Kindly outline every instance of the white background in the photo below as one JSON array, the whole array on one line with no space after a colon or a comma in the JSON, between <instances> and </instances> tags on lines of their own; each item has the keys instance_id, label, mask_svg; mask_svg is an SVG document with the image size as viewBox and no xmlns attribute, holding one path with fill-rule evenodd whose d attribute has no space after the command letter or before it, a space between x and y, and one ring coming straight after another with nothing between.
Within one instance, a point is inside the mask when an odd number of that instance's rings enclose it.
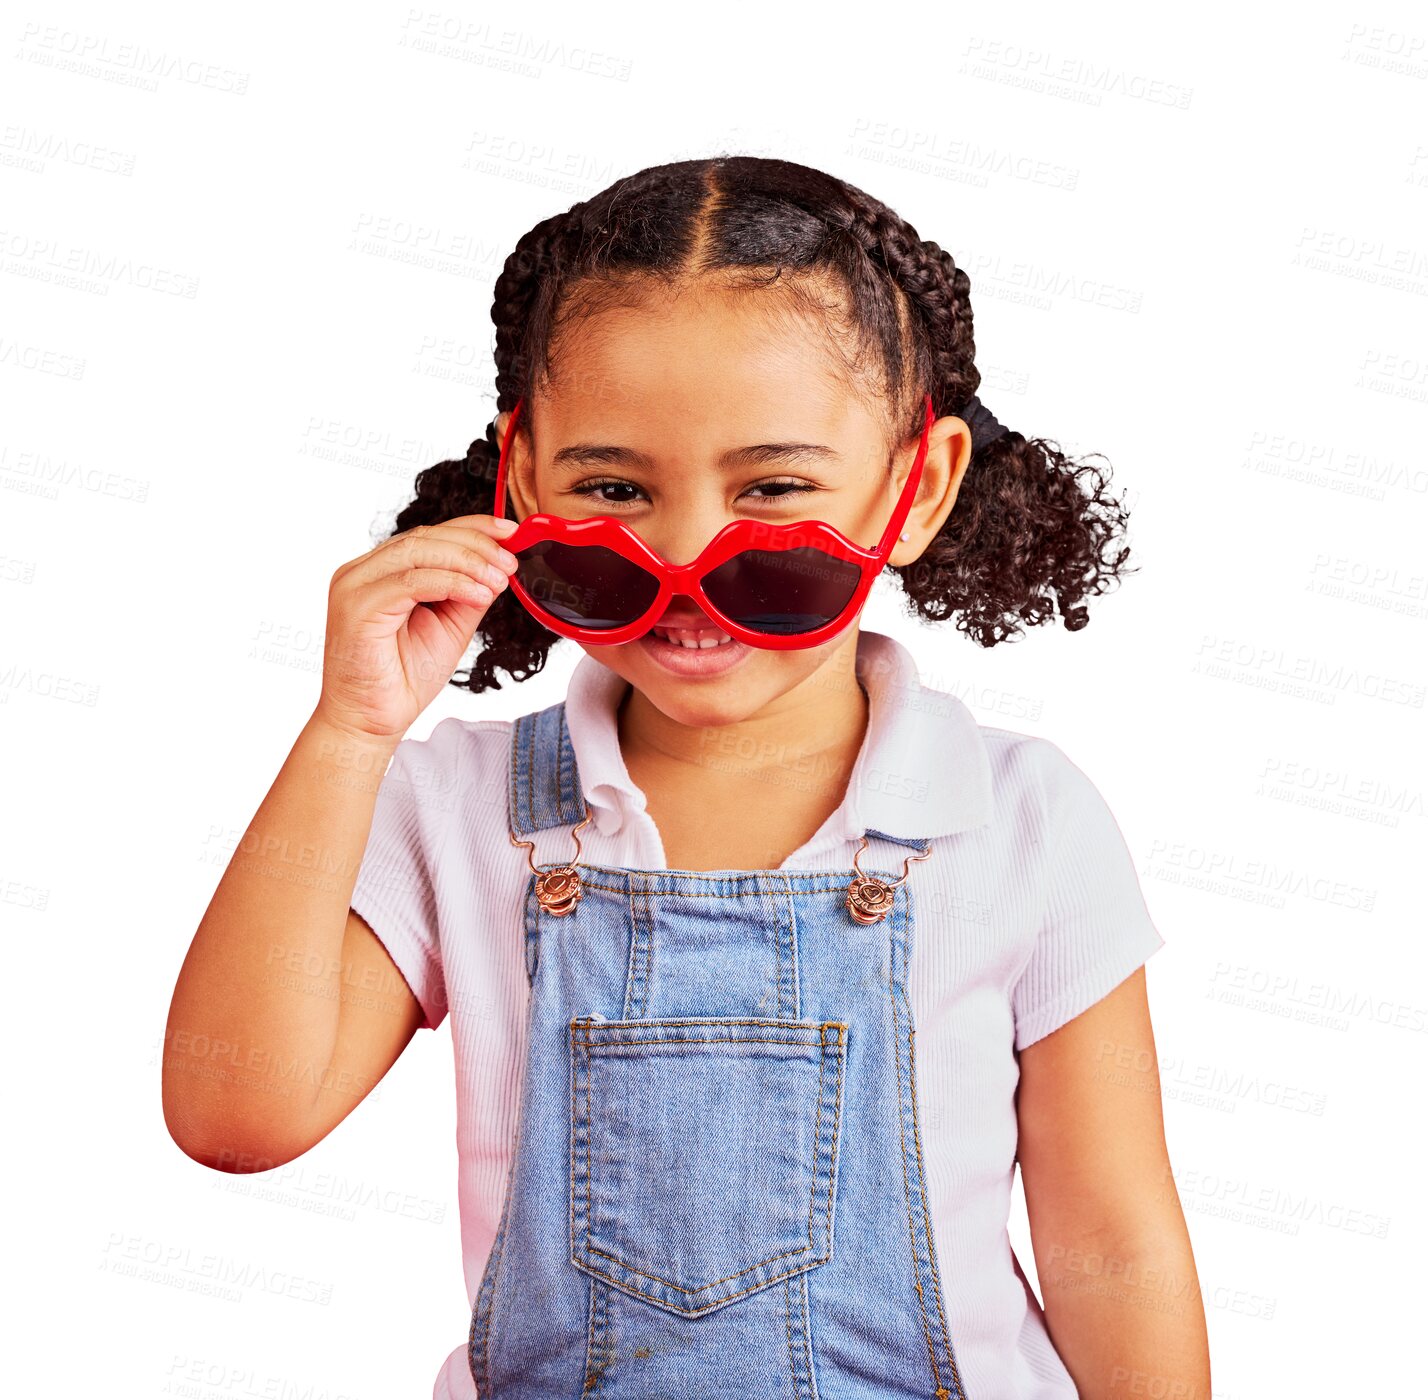
<instances>
[{"instance_id":1,"label":"white background","mask_svg":"<svg viewBox=\"0 0 1428 1400\"><path fill-rule=\"evenodd\" d=\"M844 16L792 7L462 6L30 6L6 13L0 62L0 701L6 782L0 900L9 960L9 1275L36 1312L0 1361L10 1394L419 1397L470 1321L459 1262L450 1027L419 1036L363 1107L303 1159L264 1177L209 1174L170 1143L160 1112L158 1056L174 977L222 869L318 696L329 575L380 538L420 467L464 451L492 417L490 296L502 260L528 226L646 165L722 152L779 156L822 167L883 198L970 272L984 400L1010 426L1107 459L1129 496L1139 573L1092 605L1087 631L1040 630L994 650L904 617L892 590L879 591L865 620L911 645L929 682L958 693L985 722L1051 737L1092 776L1120 819L1166 947L1148 966L1171 1152L1206 1295L1217 1399L1394 1393L1421 1352L1425 891L1413 868L1424 849L1428 347L1428 16L1413 6L862 6ZM508 717L558 699L576 653L562 646L539 681L480 697L449 687L410 731L423 738L443 716ZM1012 1238L1034 1277L1019 1193Z\"/></svg>"}]
</instances>

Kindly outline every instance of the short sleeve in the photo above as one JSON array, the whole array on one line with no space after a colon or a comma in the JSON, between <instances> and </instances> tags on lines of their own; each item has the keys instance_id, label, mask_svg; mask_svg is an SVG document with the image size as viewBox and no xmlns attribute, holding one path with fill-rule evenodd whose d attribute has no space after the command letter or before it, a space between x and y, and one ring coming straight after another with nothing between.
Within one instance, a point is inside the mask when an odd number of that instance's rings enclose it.
<instances>
[{"instance_id":1,"label":"short sleeve","mask_svg":"<svg viewBox=\"0 0 1428 1400\"><path fill-rule=\"evenodd\" d=\"M1165 944L1150 916L1128 846L1106 802L1088 776L1054 744L1040 740L1044 797L1043 900L1039 926L1031 955L1011 992L1017 1052L1068 1022L1112 991Z\"/></svg>"},{"instance_id":2,"label":"short sleeve","mask_svg":"<svg viewBox=\"0 0 1428 1400\"><path fill-rule=\"evenodd\" d=\"M439 930L437 880L442 863L442 851L455 819L456 757L460 721L450 718L441 721L427 740L402 739L379 788L370 833L350 901L351 908L372 927L423 1009L425 1028L436 1029L447 1016L448 1004Z\"/></svg>"}]
</instances>

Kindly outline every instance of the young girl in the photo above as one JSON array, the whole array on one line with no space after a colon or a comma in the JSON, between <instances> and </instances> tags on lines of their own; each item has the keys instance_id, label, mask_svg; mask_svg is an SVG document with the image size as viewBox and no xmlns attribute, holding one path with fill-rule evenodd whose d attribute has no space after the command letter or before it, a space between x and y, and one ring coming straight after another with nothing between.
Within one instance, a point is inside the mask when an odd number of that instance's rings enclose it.
<instances>
[{"instance_id":1,"label":"young girl","mask_svg":"<svg viewBox=\"0 0 1428 1400\"><path fill-rule=\"evenodd\" d=\"M1125 566L1124 512L1096 471L1003 426L979 403L968 276L883 204L832 176L780 160L726 157L656 166L540 223L519 241L495 287L497 417L464 458L424 470L391 538L332 575L322 696L215 893L181 971L169 1019L163 1100L172 1137L195 1160L220 1170L264 1170L298 1157L352 1111L420 1028L451 1020L457 1068L460 1207L472 1326L437 1378L435 1396L995 1400L1210 1395L1206 1330L1190 1243L1167 1157L1142 963L1161 946L1117 825L1089 778L1051 741L979 724L961 701L922 681L905 647L857 625L868 587L888 569L922 618L950 620L986 647L1059 615L1071 631ZM559 637L583 648L566 700L511 723L445 718L424 742L402 738L480 636L464 686L478 692L537 673ZM1006 1228L1015 1161L1020 1160L1044 1313L1012 1249ZM218 1041L240 1073L209 1074L199 1051Z\"/></svg>"}]
</instances>

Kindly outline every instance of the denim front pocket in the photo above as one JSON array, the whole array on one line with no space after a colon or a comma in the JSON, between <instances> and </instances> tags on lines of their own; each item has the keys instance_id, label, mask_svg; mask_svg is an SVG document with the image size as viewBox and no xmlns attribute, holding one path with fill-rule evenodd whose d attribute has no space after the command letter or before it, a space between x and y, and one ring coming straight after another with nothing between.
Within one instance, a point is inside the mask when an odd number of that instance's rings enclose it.
<instances>
[{"instance_id":1,"label":"denim front pocket","mask_svg":"<svg viewBox=\"0 0 1428 1400\"><path fill-rule=\"evenodd\" d=\"M779 1019L694 1017L610 1021L586 1016L571 1021L570 1259L579 1269L682 1316L700 1316L832 1257L838 1149L847 1023Z\"/></svg>"}]
</instances>

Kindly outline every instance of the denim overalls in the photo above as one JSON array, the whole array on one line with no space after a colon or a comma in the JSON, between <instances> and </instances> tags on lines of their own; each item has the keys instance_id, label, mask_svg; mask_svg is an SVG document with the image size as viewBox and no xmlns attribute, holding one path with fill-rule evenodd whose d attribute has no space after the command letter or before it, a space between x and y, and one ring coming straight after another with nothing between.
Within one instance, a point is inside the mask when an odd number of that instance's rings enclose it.
<instances>
[{"instance_id":1,"label":"denim overalls","mask_svg":"<svg viewBox=\"0 0 1428 1400\"><path fill-rule=\"evenodd\" d=\"M571 913L556 918L537 903L532 875L525 902L525 951L531 991L519 1124L502 1214L473 1310L468 1357L481 1399L802 1400L965 1400L943 1301L921 1166L911 1013L906 988L913 923L912 881L897 887L892 910L883 921L860 926L843 905L852 870L719 872L619 869L579 864L583 895ZM511 832L536 842L534 860L547 867L570 858L570 830L586 813L562 703L515 721L509 783Z\"/></svg>"}]
</instances>

